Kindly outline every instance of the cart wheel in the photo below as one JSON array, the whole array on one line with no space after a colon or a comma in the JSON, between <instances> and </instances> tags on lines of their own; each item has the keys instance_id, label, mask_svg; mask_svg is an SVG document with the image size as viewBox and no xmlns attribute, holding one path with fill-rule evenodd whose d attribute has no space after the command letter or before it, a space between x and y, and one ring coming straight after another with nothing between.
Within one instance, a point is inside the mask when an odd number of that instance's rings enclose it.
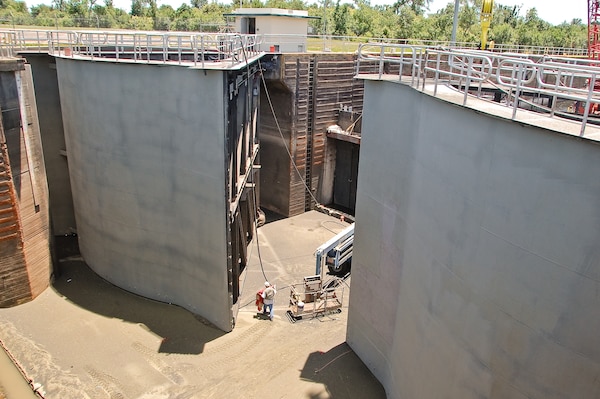
<instances>
[{"instance_id":1,"label":"cart wheel","mask_svg":"<svg viewBox=\"0 0 600 399\"><path fill-rule=\"evenodd\" d=\"M288 310L286 313L286 314L288 318L291 323L295 323L296 321L295 317L294 317L292 312Z\"/></svg>"},{"instance_id":2,"label":"cart wheel","mask_svg":"<svg viewBox=\"0 0 600 399\"><path fill-rule=\"evenodd\" d=\"M336 311L338 312L336 313L341 313L342 311L343 310L338 308Z\"/></svg>"}]
</instances>

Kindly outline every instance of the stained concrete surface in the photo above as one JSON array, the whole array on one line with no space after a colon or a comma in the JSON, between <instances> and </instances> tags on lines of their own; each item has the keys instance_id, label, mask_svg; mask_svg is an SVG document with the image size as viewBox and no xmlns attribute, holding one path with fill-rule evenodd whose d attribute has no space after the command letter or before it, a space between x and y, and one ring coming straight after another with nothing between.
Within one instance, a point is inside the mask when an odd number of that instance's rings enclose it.
<instances>
[{"instance_id":1,"label":"stained concrete surface","mask_svg":"<svg viewBox=\"0 0 600 399\"><path fill-rule=\"evenodd\" d=\"M249 266L243 280L239 314L235 329L230 333L224 333L203 320L176 306L148 300L124 291L99 278L77 256L63 257L55 284L34 301L15 308L0 309L0 339L19 362L29 377L41 385L46 398L220 398L233 397L258 398L386 398L382 386L345 342L349 288L344 289L344 305L341 313L290 323L285 315L290 284L302 282L302 277L314 274L314 252L317 247L345 227L345 223L319 212L310 212L292 218L280 220L268 214L267 223L258 231L259 247L252 245ZM274 322L258 318L254 301L256 291L262 286L265 276L278 287ZM0 373L0 384L5 374Z\"/></svg>"},{"instance_id":2,"label":"stained concrete surface","mask_svg":"<svg viewBox=\"0 0 600 399\"><path fill-rule=\"evenodd\" d=\"M233 317L231 297L228 293L228 220L227 167L230 155L225 147L232 139L227 128L228 112L235 112L233 101L215 101L215 93L223 93L228 72L185 68L173 66L81 61L56 57L61 107L76 222L81 252L90 268L105 279L122 288L148 298L179 305L206 318L224 331L231 331ZM239 181L235 175L231 181Z\"/></svg>"},{"instance_id":3,"label":"stained concrete surface","mask_svg":"<svg viewBox=\"0 0 600 399\"><path fill-rule=\"evenodd\" d=\"M600 298L598 289L600 278L600 215L599 142L534 126L523 117L516 122L503 118L503 112L490 113L448 103L401 84L367 80L362 130L378 134L362 135L357 196L352 285L348 321L347 341L383 384L389 398L531 399L600 398ZM503 106L487 103L489 109L507 110Z\"/></svg>"}]
</instances>

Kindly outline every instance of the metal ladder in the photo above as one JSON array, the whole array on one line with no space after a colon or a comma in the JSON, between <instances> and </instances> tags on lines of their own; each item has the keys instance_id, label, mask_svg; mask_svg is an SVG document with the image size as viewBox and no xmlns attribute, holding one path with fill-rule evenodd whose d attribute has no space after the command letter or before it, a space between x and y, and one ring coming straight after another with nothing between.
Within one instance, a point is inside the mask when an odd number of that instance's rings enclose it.
<instances>
[{"instance_id":1,"label":"metal ladder","mask_svg":"<svg viewBox=\"0 0 600 399\"><path fill-rule=\"evenodd\" d=\"M315 59L311 58L308 65L308 85L307 108L307 114L308 118L307 120L306 147L305 170L305 181L306 185L305 200L305 211L308 211L312 209L313 200L311 195L312 185L312 163L314 124L314 120L315 102L314 98L315 84L316 80L314 75L315 63Z\"/></svg>"},{"instance_id":2,"label":"metal ladder","mask_svg":"<svg viewBox=\"0 0 600 399\"><path fill-rule=\"evenodd\" d=\"M1 121L0 122L0 212L0 241L17 240L19 246L22 246L22 235L14 186L9 162L8 161L8 151Z\"/></svg>"}]
</instances>

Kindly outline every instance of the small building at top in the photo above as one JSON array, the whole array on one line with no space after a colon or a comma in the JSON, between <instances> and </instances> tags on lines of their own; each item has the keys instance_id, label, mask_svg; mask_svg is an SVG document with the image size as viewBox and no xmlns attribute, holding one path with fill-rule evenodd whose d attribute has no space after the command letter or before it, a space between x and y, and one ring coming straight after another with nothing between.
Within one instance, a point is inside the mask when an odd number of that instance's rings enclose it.
<instances>
[{"instance_id":1,"label":"small building at top","mask_svg":"<svg viewBox=\"0 0 600 399\"><path fill-rule=\"evenodd\" d=\"M285 52L307 52L307 45L308 23L310 19L320 19L320 17L309 16L308 11L287 9L271 8L239 8L224 16L229 19L234 19L234 31L244 34L252 34L261 35L262 39L260 47L260 51L280 53Z\"/></svg>"}]
</instances>

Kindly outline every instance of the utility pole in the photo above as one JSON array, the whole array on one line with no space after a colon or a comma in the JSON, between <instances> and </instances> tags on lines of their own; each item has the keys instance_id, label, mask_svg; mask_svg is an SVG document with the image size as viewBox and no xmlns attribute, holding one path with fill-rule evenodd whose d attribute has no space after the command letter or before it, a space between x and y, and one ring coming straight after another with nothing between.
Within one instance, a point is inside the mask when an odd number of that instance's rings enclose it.
<instances>
[{"instance_id":1,"label":"utility pole","mask_svg":"<svg viewBox=\"0 0 600 399\"><path fill-rule=\"evenodd\" d=\"M323 21L324 25L323 30L323 51L326 51L327 47L326 43L327 41L327 28L328 30L327 23L327 10L328 0L324 0L323 2L324 16Z\"/></svg>"},{"instance_id":2,"label":"utility pole","mask_svg":"<svg viewBox=\"0 0 600 399\"><path fill-rule=\"evenodd\" d=\"M459 1L461 0L455 0L454 11L453 21L453 25L451 39L451 47L455 47L456 45L456 37L458 21L459 5Z\"/></svg>"}]
</instances>

